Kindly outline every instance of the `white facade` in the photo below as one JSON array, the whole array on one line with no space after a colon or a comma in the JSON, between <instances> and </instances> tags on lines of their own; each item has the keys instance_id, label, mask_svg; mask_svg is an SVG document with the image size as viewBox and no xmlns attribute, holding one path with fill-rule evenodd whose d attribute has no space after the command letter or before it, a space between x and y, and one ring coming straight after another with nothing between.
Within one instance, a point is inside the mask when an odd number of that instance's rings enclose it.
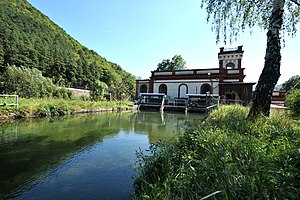
<instances>
[{"instance_id":1,"label":"white facade","mask_svg":"<svg viewBox=\"0 0 300 200\"><path fill-rule=\"evenodd\" d=\"M185 98L188 96L185 94L200 94L201 92L201 88L204 84L208 84L212 89L211 93L218 93L219 91L218 84L219 86L219 81L216 79L208 80L210 79L204 80L176 80L172 81L168 80L164 81L155 81L153 85L153 92L156 93L160 93L159 89L161 85L166 85L167 87L167 97L170 99L181 98Z\"/></svg>"},{"instance_id":2,"label":"white facade","mask_svg":"<svg viewBox=\"0 0 300 200\"><path fill-rule=\"evenodd\" d=\"M245 77L244 72L244 68L242 68L242 62L243 52L242 46L238 46L237 48L231 49L220 48L220 52L218 54L219 66L216 68L188 69L180 70L164 70L160 71L156 70L151 72L152 74L149 80L136 80L136 96L138 97L140 93L162 93L166 94L168 99L186 98L188 94L205 94L209 92L213 94L217 94L226 98L226 99L250 101L252 97L252 85L255 83L244 83L243 81Z\"/></svg>"}]
</instances>

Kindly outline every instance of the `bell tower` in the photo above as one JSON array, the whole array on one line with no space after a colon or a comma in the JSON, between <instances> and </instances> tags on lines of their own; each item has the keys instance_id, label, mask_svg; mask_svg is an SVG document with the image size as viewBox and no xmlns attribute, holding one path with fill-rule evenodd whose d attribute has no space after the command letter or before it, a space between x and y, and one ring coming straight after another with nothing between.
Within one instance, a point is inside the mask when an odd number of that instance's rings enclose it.
<instances>
[{"instance_id":1,"label":"bell tower","mask_svg":"<svg viewBox=\"0 0 300 200\"><path fill-rule=\"evenodd\" d=\"M219 67L219 68L232 69L241 69L241 61L243 56L243 52L244 52L242 48L244 46L239 46L236 48L226 48L226 49L223 47L220 48L220 52L218 53Z\"/></svg>"}]
</instances>

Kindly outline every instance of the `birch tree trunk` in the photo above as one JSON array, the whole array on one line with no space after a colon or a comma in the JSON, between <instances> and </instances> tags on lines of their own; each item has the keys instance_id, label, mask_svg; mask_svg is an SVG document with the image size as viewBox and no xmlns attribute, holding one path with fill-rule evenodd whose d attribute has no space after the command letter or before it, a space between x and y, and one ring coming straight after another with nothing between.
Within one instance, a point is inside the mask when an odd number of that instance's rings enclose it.
<instances>
[{"instance_id":1,"label":"birch tree trunk","mask_svg":"<svg viewBox=\"0 0 300 200\"><path fill-rule=\"evenodd\" d=\"M283 20L283 16L285 0L274 0L273 4L273 8L270 20L270 22L267 34L267 46L266 50L264 67L261 74L254 92L253 103L247 118L254 119L261 115L269 116L271 103L272 93L277 82L280 76L281 53L280 52L281 48L280 37L280 31L282 26Z\"/></svg>"}]
</instances>

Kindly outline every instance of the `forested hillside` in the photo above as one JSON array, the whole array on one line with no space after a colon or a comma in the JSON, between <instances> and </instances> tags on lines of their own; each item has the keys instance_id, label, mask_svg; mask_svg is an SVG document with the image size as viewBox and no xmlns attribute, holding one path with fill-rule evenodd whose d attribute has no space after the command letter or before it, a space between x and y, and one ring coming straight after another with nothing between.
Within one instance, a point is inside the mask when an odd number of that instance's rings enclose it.
<instances>
[{"instance_id":1,"label":"forested hillside","mask_svg":"<svg viewBox=\"0 0 300 200\"><path fill-rule=\"evenodd\" d=\"M60 86L68 86L80 88L86 88L90 89L94 87L96 83L106 84L112 94L116 97L120 95L120 92L129 94L133 94L134 90L134 82L135 78L129 73L125 71L118 65L107 60L99 55L95 52L83 46L69 35L61 28L25 0L0 0L0 65L1 75L5 72L9 65L13 65L39 69L45 77L51 78L54 83Z\"/></svg>"}]
</instances>

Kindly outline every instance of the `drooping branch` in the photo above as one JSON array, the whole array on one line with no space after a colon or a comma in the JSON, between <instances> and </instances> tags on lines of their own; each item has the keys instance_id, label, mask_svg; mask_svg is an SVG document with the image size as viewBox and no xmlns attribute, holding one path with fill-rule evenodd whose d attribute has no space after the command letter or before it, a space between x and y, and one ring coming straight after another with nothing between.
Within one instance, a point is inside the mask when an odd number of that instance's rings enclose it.
<instances>
[{"instance_id":1,"label":"drooping branch","mask_svg":"<svg viewBox=\"0 0 300 200\"><path fill-rule=\"evenodd\" d=\"M292 2L299 6L300 6L300 0L291 0Z\"/></svg>"}]
</instances>

